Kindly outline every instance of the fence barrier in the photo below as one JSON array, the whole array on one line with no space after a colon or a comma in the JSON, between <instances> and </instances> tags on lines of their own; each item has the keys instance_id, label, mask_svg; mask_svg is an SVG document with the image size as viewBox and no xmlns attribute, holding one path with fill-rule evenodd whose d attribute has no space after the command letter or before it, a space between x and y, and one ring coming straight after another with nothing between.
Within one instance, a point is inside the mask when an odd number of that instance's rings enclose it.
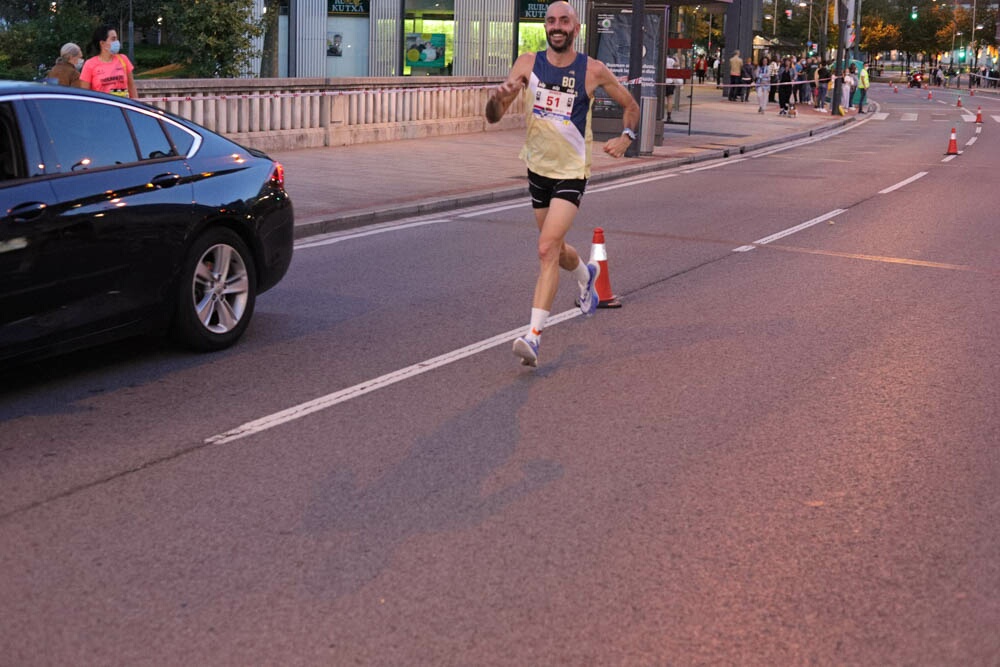
<instances>
[{"instance_id":1,"label":"fence barrier","mask_svg":"<svg viewBox=\"0 0 1000 667\"><path fill-rule=\"evenodd\" d=\"M525 105L521 96L514 102L503 120L495 125L487 124L483 112L490 92L501 80L476 77L392 77L356 79L252 79L140 80L137 84L139 100L193 121L248 146L268 151L364 143L523 127L525 122Z\"/></svg>"}]
</instances>

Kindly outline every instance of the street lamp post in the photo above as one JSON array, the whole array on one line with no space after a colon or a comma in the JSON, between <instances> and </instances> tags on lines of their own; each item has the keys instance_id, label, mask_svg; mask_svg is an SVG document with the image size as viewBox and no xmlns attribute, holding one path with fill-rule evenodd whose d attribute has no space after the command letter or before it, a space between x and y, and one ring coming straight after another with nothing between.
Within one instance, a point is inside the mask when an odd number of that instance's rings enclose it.
<instances>
[{"instance_id":1,"label":"street lamp post","mask_svg":"<svg viewBox=\"0 0 1000 667\"><path fill-rule=\"evenodd\" d=\"M970 42L969 41L970 48L975 49L972 62L972 67L974 68L976 64L976 53L978 50L975 45L976 17L976 0L973 0L972 19L972 24ZM970 75L970 86L972 79Z\"/></svg>"},{"instance_id":2,"label":"street lamp post","mask_svg":"<svg viewBox=\"0 0 1000 667\"><path fill-rule=\"evenodd\" d=\"M820 40L820 52L823 60L827 60L827 37L829 29L830 0L826 0L824 4L824 12L823 31Z\"/></svg>"},{"instance_id":3,"label":"street lamp post","mask_svg":"<svg viewBox=\"0 0 1000 667\"><path fill-rule=\"evenodd\" d=\"M129 20L128 24L129 36L129 49L128 56L130 61L134 64L135 60L134 53L134 34L133 11L133 0L129 0Z\"/></svg>"},{"instance_id":4,"label":"street lamp post","mask_svg":"<svg viewBox=\"0 0 1000 667\"><path fill-rule=\"evenodd\" d=\"M808 2L804 1L800 1L799 4L800 7L806 7L808 4L809 11L808 15L807 34L807 42L811 43L811 34L812 16L813 0L809 0Z\"/></svg>"}]
</instances>

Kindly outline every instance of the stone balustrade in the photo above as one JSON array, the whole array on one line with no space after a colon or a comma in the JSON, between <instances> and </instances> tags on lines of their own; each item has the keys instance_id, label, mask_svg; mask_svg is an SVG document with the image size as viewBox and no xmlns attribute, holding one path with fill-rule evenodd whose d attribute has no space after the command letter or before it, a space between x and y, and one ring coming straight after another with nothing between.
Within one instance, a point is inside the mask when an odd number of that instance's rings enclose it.
<instances>
[{"instance_id":1,"label":"stone balustrade","mask_svg":"<svg viewBox=\"0 0 1000 667\"><path fill-rule=\"evenodd\" d=\"M248 146L268 151L354 144L523 127L525 110L524 98L518 98L500 123L493 125L486 123L483 112L490 89L498 84L500 80L477 77L393 77L350 79L254 79L138 80L137 85L141 101L182 116Z\"/></svg>"}]
</instances>

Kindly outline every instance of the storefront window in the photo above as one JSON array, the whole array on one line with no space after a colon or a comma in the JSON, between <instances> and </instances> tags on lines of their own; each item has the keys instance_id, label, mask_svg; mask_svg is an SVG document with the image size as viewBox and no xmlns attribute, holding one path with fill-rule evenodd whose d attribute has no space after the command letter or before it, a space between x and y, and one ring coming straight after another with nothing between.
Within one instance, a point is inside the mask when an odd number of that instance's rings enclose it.
<instances>
[{"instance_id":1,"label":"storefront window","mask_svg":"<svg viewBox=\"0 0 1000 667\"><path fill-rule=\"evenodd\" d=\"M369 0L328 0L328 11L326 37L326 75L330 77L351 77L367 75L369 47Z\"/></svg>"},{"instance_id":2,"label":"storefront window","mask_svg":"<svg viewBox=\"0 0 1000 667\"><path fill-rule=\"evenodd\" d=\"M406 0L404 12L403 31L403 76L438 76L451 74L454 55L454 0Z\"/></svg>"},{"instance_id":3,"label":"storefront window","mask_svg":"<svg viewBox=\"0 0 1000 667\"><path fill-rule=\"evenodd\" d=\"M519 24L518 37L518 55L526 53L533 53L547 49L547 44L544 23L525 22L523 21Z\"/></svg>"}]
</instances>

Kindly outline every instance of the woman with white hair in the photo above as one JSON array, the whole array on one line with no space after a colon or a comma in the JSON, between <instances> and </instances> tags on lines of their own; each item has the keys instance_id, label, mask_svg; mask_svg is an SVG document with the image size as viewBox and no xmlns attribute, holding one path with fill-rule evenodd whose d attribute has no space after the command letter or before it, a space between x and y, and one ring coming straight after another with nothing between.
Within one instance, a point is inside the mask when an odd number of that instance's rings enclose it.
<instances>
[{"instance_id":1,"label":"woman with white hair","mask_svg":"<svg viewBox=\"0 0 1000 667\"><path fill-rule=\"evenodd\" d=\"M62 46L54 67L47 73L46 78L65 86L79 87L80 72L84 62L83 54L81 49L76 43L67 43Z\"/></svg>"}]
</instances>

